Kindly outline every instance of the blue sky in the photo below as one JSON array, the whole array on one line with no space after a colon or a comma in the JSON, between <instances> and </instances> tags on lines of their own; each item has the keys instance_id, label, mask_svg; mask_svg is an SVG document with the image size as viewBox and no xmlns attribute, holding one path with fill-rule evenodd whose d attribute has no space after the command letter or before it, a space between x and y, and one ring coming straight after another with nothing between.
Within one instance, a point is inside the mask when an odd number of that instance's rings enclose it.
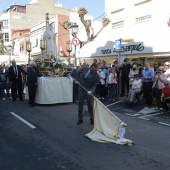
<instances>
[{"instance_id":1,"label":"blue sky","mask_svg":"<svg viewBox=\"0 0 170 170\"><path fill-rule=\"evenodd\" d=\"M61 1L57 0L55 1L58 2L59 2L63 4L63 8L67 8L70 9L77 6L81 6L85 7L88 11L88 15L91 15L95 17L93 18L96 18L104 13L104 1L106 0L59 0ZM30 3L31 0L0 0L3 1L0 5L0 15L1 13L1 12L5 10L8 6L12 5L13 2L17 3L15 4L24 5ZM48 2L48 0L46 1ZM46 4L48 5L48 3Z\"/></svg>"}]
</instances>

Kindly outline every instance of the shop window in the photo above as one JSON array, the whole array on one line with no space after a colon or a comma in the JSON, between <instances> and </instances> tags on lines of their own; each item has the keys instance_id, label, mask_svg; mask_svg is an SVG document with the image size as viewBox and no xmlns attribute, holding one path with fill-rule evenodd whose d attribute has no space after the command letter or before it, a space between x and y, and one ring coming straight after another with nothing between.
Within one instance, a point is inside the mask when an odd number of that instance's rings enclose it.
<instances>
[{"instance_id":1,"label":"shop window","mask_svg":"<svg viewBox=\"0 0 170 170\"><path fill-rule=\"evenodd\" d=\"M19 7L18 5L17 10L17 12L21 12L25 13L26 12L26 8L24 7Z\"/></svg>"},{"instance_id":2,"label":"shop window","mask_svg":"<svg viewBox=\"0 0 170 170\"><path fill-rule=\"evenodd\" d=\"M112 23L112 29L114 29L119 28L124 26L124 21L120 21L118 22Z\"/></svg>"},{"instance_id":3,"label":"shop window","mask_svg":"<svg viewBox=\"0 0 170 170\"><path fill-rule=\"evenodd\" d=\"M2 25L0 25L0 31L2 31Z\"/></svg>"},{"instance_id":4,"label":"shop window","mask_svg":"<svg viewBox=\"0 0 170 170\"><path fill-rule=\"evenodd\" d=\"M36 46L34 47L38 47L38 39L36 39Z\"/></svg>"},{"instance_id":5,"label":"shop window","mask_svg":"<svg viewBox=\"0 0 170 170\"><path fill-rule=\"evenodd\" d=\"M9 33L4 33L4 42L9 42Z\"/></svg>"},{"instance_id":6,"label":"shop window","mask_svg":"<svg viewBox=\"0 0 170 170\"><path fill-rule=\"evenodd\" d=\"M20 43L20 52L22 53L24 50L24 42Z\"/></svg>"},{"instance_id":7,"label":"shop window","mask_svg":"<svg viewBox=\"0 0 170 170\"><path fill-rule=\"evenodd\" d=\"M8 20L4 20L3 23L3 27L4 29L8 29L9 27Z\"/></svg>"}]
</instances>

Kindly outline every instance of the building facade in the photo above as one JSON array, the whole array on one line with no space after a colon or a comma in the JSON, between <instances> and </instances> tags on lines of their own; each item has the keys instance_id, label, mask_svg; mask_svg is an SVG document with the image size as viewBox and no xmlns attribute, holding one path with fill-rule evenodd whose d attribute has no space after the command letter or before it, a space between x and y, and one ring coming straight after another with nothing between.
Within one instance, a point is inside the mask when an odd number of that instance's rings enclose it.
<instances>
[{"instance_id":1,"label":"building facade","mask_svg":"<svg viewBox=\"0 0 170 170\"><path fill-rule=\"evenodd\" d=\"M49 13L50 17L54 17L56 13L63 13L63 14L68 12L68 10L64 8L63 9L61 5L57 5L55 2L55 0L48 0L48 4L46 0L32 0L30 3L23 6L15 4L15 3L5 10L2 14L0 18L0 22L4 23L3 24L3 36L4 44L5 46L9 46L11 43L11 37L12 31L26 29L28 29L39 23L44 21L45 19L45 14L48 13Z\"/></svg>"},{"instance_id":2,"label":"building facade","mask_svg":"<svg viewBox=\"0 0 170 170\"><path fill-rule=\"evenodd\" d=\"M108 62L112 62L117 59L118 53L114 49L114 42L118 39L122 39L123 46L122 50L120 54L121 61L126 57L130 58L133 62L140 62L144 60L148 60L152 66L155 64L161 65L166 61L170 61L170 49L169 47L170 41L169 37L170 33L170 29L167 24L170 16L170 11L169 0L163 0L165 1L157 0L105 0L105 11L107 15L111 22L109 26L101 33L96 41L90 44L80 51L77 54L79 58L88 57L89 55L93 58L102 58ZM87 53L87 49L89 49L89 53ZM89 47L93 47L93 49Z\"/></svg>"}]
</instances>

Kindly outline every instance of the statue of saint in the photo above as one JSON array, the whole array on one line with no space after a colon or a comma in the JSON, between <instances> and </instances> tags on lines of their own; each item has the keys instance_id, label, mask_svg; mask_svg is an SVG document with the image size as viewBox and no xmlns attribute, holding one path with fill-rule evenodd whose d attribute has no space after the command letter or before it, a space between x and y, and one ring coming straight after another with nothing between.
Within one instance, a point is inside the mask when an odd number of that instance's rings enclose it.
<instances>
[{"instance_id":1,"label":"statue of saint","mask_svg":"<svg viewBox=\"0 0 170 170\"><path fill-rule=\"evenodd\" d=\"M47 58L51 56L52 55L56 56L57 52L55 51L57 51L56 46L56 36L54 26L51 24L49 24L46 28L45 33L44 31L43 37L46 41L47 45L46 43L47 46L45 52L45 58Z\"/></svg>"}]
</instances>

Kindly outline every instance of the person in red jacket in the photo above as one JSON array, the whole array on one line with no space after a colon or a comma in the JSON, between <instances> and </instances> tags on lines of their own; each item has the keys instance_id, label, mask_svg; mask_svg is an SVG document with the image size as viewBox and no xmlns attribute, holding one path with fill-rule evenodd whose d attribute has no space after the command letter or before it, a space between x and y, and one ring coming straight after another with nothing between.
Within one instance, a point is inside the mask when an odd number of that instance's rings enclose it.
<instances>
[{"instance_id":1,"label":"person in red jacket","mask_svg":"<svg viewBox=\"0 0 170 170\"><path fill-rule=\"evenodd\" d=\"M167 81L165 81L164 85L165 83L165 87L162 89L161 102L162 100L162 105L165 110L165 112L168 112L169 110L169 106L168 108L167 103L170 103L170 83L167 79Z\"/></svg>"}]
</instances>

